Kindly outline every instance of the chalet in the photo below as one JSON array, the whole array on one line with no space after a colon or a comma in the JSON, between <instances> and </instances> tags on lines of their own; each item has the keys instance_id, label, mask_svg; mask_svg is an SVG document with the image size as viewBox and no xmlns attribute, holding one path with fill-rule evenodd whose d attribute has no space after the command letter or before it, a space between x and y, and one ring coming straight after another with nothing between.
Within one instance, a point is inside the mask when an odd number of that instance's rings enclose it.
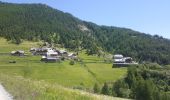
<instances>
[{"instance_id":1,"label":"chalet","mask_svg":"<svg viewBox=\"0 0 170 100\"><path fill-rule=\"evenodd\" d=\"M69 53L68 56L69 59L76 59L77 57L77 55L73 53Z\"/></svg>"},{"instance_id":2,"label":"chalet","mask_svg":"<svg viewBox=\"0 0 170 100\"><path fill-rule=\"evenodd\" d=\"M134 65L139 64L134 61L133 60L131 57L124 57L124 56L120 54L117 54L113 56L113 65L119 66L123 66Z\"/></svg>"},{"instance_id":3,"label":"chalet","mask_svg":"<svg viewBox=\"0 0 170 100\"><path fill-rule=\"evenodd\" d=\"M113 56L114 58L114 63L124 63L125 62L123 58L124 58L123 55L118 54Z\"/></svg>"},{"instance_id":4,"label":"chalet","mask_svg":"<svg viewBox=\"0 0 170 100\"><path fill-rule=\"evenodd\" d=\"M60 58L52 56L42 56L41 61L48 62L55 62L60 61Z\"/></svg>"},{"instance_id":5,"label":"chalet","mask_svg":"<svg viewBox=\"0 0 170 100\"><path fill-rule=\"evenodd\" d=\"M24 51L20 50L16 50L18 51L11 51L11 55L16 56L24 56Z\"/></svg>"},{"instance_id":6,"label":"chalet","mask_svg":"<svg viewBox=\"0 0 170 100\"><path fill-rule=\"evenodd\" d=\"M60 56L67 57L68 56L68 52L65 50L59 50L59 52Z\"/></svg>"},{"instance_id":7,"label":"chalet","mask_svg":"<svg viewBox=\"0 0 170 100\"><path fill-rule=\"evenodd\" d=\"M125 63L132 63L133 61L134 60L130 57L125 57L123 58Z\"/></svg>"},{"instance_id":8,"label":"chalet","mask_svg":"<svg viewBox=\"0 0 170 100\"><path fill-rule=\"evenodd\" d=\"M47 52L42 56L41 61L50 62L55 62L60 60L59 55L58 57L58 52L57 52L51 48L46 48L46 50Z\"/></svg>"},{"instance_id":9,"label":"chalet","mask_svg":"<svg viewBox=\"0 0 170 100\"><path fill-rule=\"evenodd\" d=\"M30 52L35 52L37 49L38 48L30 48Z\"/></svg>"},{"instance_id":10,"label":"chalet","mask_svg":"<svg viewBox=\"0 0 170 100\"><path fill-rule=\"evenodd\" d=\"M48 62L55 62L61 60L59 58L55 57L48 56L46 57L47 56L42 56L41 61Z\"/></svg>"},{"instance_id":11,"label":"chalet","mask_svg":"<svg viewBox=\"0 0 170 100\"><path fill-rule=\"evenodd\" d=\"M46 56L57 57L58 56L58 52L56 52L52 50L48 50L46 53Z\"/></svg>"},{"instance_id":12,"label":"chalet","mask_svg":"<svg viewBox=\"0 0 170 100\"><path fill-rule=\"evenodd\" d=\"M55 62L61 60L59 58L53 57L47 57L46 60L46 62Z\"/></svg>"}]
</instances>

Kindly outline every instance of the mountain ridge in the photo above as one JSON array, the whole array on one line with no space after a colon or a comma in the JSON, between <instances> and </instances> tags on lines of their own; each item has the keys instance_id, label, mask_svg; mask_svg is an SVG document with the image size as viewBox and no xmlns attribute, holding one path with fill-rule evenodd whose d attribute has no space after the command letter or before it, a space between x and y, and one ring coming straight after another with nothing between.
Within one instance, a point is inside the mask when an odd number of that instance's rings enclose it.
<instances>
[{"instance_id":1,"label":"mountain ridge","mask_svg":"<svg viewBox=\"0 0 170 100\"><path fill-rule=\"evenodd\" d=\"M21 43L23 39L27 40L34 41L42 40L51 43L61 44L63 47L78 51L81 49L86 49L88 54L98 54L99 56L103 55L98 51L103 51L112 53L116 54L117 52L126 56L130 56L141 62L156 62L160 64L169 64L170 62L168 59L170 59L170 40L157 35L152 36L152 35L147 34L132 30L132 29L116 27L112 26L98 25L94 23L81 20L68 13L55 9L43 4L17 4L0 2L0 36L12 41L17 44Z\"/></svg>"}]
</instances>

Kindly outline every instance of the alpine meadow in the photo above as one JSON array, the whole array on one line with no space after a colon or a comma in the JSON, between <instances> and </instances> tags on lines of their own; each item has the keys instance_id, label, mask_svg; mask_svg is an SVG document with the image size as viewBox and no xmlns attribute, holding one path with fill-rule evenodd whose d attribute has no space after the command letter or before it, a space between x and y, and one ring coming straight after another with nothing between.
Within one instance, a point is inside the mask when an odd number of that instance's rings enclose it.
<instances>
[{"instance_id":1,"label":"alpine meadow","mask_svg":"<svg viewBox=\"0 0 170 100\"><path fill-rule=\"evenodd\" d=\"M73 15L53 8L45 4L26 4L8 3L0 1L0 82L4 87L12 96L11 98L15 100L170 100L170 40L161 36L142 33L131 29L111 26L99 25L92 22L85 21L73 16Z\"/></svg>"}]
</instances>

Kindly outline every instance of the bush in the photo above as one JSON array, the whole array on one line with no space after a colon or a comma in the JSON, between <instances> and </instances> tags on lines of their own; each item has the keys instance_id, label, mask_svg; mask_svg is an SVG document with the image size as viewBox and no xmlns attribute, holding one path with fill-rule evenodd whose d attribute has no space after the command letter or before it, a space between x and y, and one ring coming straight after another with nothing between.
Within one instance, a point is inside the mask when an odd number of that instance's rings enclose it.
<instances>
[{"instance_id":1,"label":"bush","mask_svg":"<svg viewBox=\"0 0 170 100\"><path fill-rule=\"evenodd\" d=\"M126 81L122 80L118 80L118 81L114 83L112 90L112 92L116 94L116 96L120 97L129 98L130 96L131 91L130 90L128 84L124 82Z\"/></svg>"},{"instance_id":2,"label":"bush","mask_svg":"<svg viewBox=\"0 0 170 100\"><path fill-rule=\"evenodd\" d=\"M100 88L98 84L96 82L93 88L95 94L96 93L100 93Z\"/></svg>"},{"instance_id":3,"label":"bush","mask_svg":"<svg viewBox=\"0 0 170 100\"><path fill-rule=\"evenodd\" d=\"M104 86L102 88L101 93L105 95L109 95L110 91L109 93L109 87L107 83L104 83Z\"/></svg>"},{"instance_id":4,"label":"bush","mask_svg":"<svg viewBox=\"0 0 170 100\"><path fill-rule=\"evenodd\" d=\"M162 68L159 64L155 63L150 63L145 66L149 67L149 69L158 69Z\"/></svg>"},{"instance_id":5,"label":"bush","mask_svg":"<svg viewBox=\"0 0 170 100\"><path fill-rule=\"evenodd\" d=\"M71 60L69 64L72 65L76 64L75 63L75 61Z\"/></svg>"},{"instance_id":6,"label":"bush","mask_svg":"<svg viewBox=\"0 0 170 100\"><path fill-rule=\"evenodd\" d=\"M61 57L61 60L64 61L66 59L63 57Z\"/></svg>"},{"instance_id":7,"label":"bush","mask_svg":"<svg viewBox=\"0 0 170 100\"><path fill-rule=\"evenodd\" d=\"M136 88L136 99L139 100L154 100L154 96L156 95L154 95L157 91L157 89L154 83L150 80L145 80L147 81L143 80L139 80L141 81L138 81Z\"/></svg>"}]
</instances>

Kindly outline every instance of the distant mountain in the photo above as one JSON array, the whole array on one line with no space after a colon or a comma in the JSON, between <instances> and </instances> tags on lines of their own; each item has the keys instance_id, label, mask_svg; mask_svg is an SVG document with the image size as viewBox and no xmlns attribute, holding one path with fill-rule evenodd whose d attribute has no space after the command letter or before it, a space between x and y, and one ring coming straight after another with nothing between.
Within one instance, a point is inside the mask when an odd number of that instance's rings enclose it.
<instances>
[{"instance_id":1,"label":"distant mountain","mask_svg":"<svg viewBox=\"0 0 170 100\"><path fill-rule=\"evenodd\" d=\"M90 22L83 21L75 17L68 13L63 12L52 8L46 5L40 4L18 4L6 3L0 2L0 37L4 37L8 40L12 40L13 42L18 44L22 42L22 39L33 41L42 40L47 41L50 43L55 43L60 44L69 49L78 50L79 48L86 49L88 54L96 54L101 55L100 51L104 51L116 54L117 52L126 56L131 56L139 61L143 61L156 62L160 64L170 64L170 40L164 38L157 35L153 36L147 34L134 31L130 29L116 27L106 26L100 26Z\"/></svg>"}]
</instances>

